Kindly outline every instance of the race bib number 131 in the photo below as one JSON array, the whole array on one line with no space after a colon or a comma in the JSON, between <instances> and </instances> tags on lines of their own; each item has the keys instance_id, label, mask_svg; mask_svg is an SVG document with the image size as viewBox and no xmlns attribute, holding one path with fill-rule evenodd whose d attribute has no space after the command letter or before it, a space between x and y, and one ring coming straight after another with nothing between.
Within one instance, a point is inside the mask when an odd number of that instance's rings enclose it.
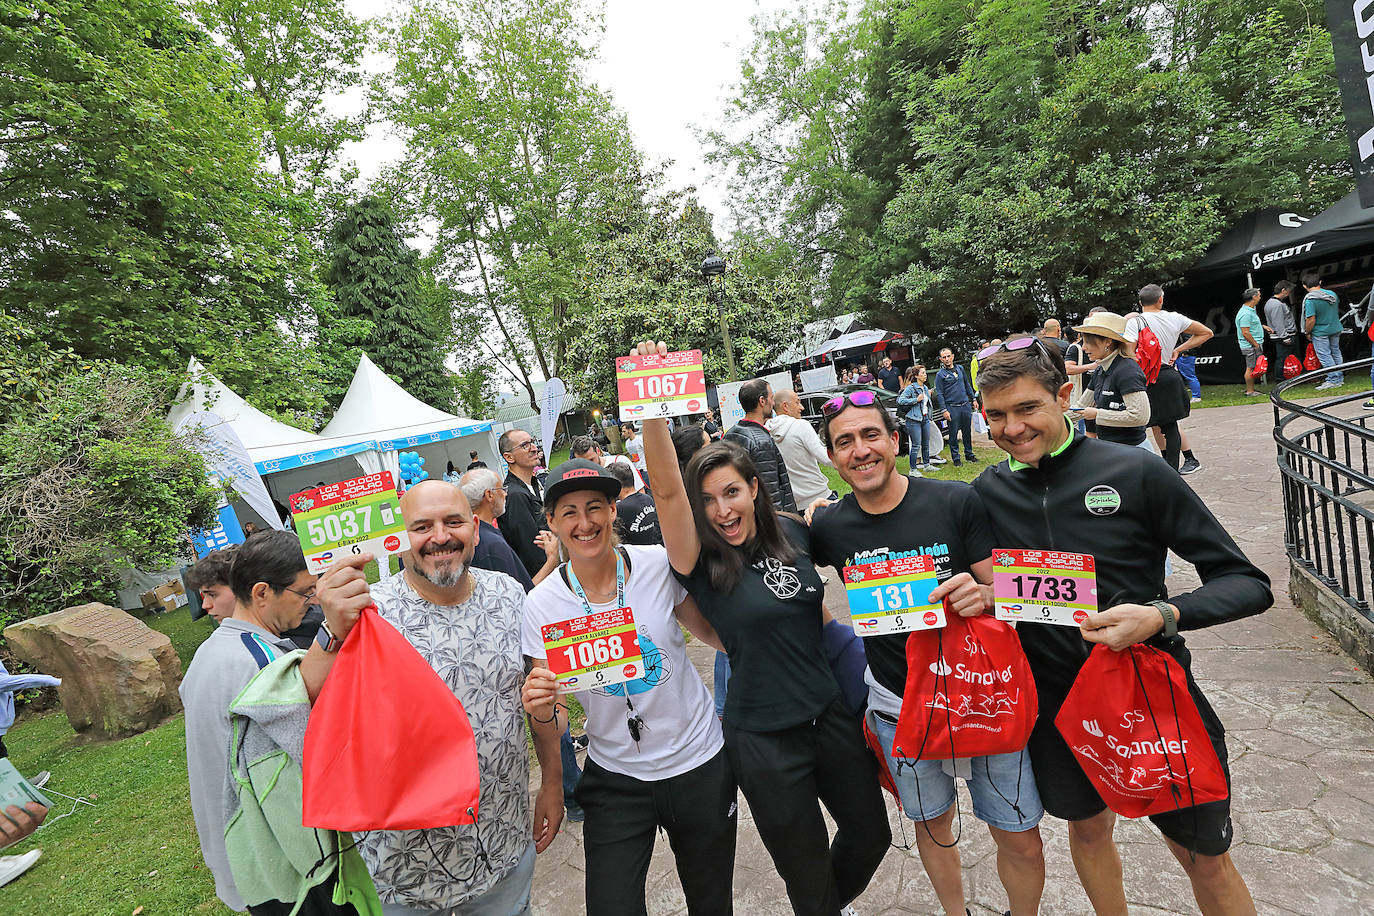
<instances>
[{"instance_id":1,"label":"race bib number 131","mask_svg":"<svg viewBox=\"0 0 1374 916\"><path fill-rule=\"evenodd\" d=\"M1077 627L1088 615L1097 612L1097 588L1094 558L1090 555L1038 550L1000 549L993 550L995 615L998 620L1032 622Z\"/></svg>"},{"instance_id":2,"label":"race bib number 131","mask_svg":"<svg viewBox=\"0 0 1374 916\"><path fill-rule=\"evenodd\" d=\"M881 635L942 627L946 625L945 612L941 603L930 603L930 593L938 584L938 576L931 557L922 555L874 562L845 567L842 571L853 627L859 636Z\"/></svg>"}]
</instances>

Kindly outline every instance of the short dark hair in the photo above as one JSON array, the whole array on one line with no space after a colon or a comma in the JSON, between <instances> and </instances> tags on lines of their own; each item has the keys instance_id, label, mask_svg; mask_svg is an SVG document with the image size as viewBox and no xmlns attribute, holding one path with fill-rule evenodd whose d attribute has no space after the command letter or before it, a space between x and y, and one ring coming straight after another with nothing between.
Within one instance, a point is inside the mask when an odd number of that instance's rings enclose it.
<instances>
[{"instance_id":1,"label":"short dark hair","mask_svg":"<svg viewBox=\"0 0 1374 916\"><path fill-rule=\"evenodd\" d=\"M631 467L620 461L615 461L606 468L609 473L619 481L622 489L634 486L634 471Z\"/></svg>"},{"instance_id":2,"label":"short dark hair","mask_svg":"<svg viewBox=\"0 0 1374 916\"><path fill-rule=\"evenodd\" d=\"M260 582L266 583L278 595L293 583L299 573L308 570L299 539L293 532L271 530L260 533L240 546L229 573L229 585L237 601L246 605L251 599L253 587Z\"/></svg>"},{"instance_id":3,"label":"short dark hair","mask_svg":"<svg viewBox=\"0 0 1374 916\"><path fill-rule=\"evenodd\" d=\"M1242 297L1242 302L1247 302L1251 299L1261 295L1261 289L1252 287L1244 290Z\"/></svg>"},{"instance_id":4,"label":"short dark hair","mask_svg":"<svg viewBox=\"0 0 1374 916\"><path fill-rule=\"evenodd\" d=\"M511 452L514 447L510 439L517 433L527 431L517 428L502 433L498 440L498 450L503 455Z\"/></svg>"},{"instance_id":5,"label":"short dark hair","mask_svg":"<svg viewBox=\"0 0 1374 916\"><path fill-rule=\"evenodd\" d=\"M190 568L186 576L187 584L193 590L220 585L229 585L229 573L239 550L236 544L225 548L209 552Z\"/></svg>"},{"instance_id":6,"label":"short dark hair","mask_svg":"<svg viewBox=\"0 0 1374 916\"><path fill-rule=\"evenodd\" d=\"M738 391L742 409L747 413L756 410L761 402L767 395L769 384L766 379L753 379L743 384Z\"/></svg>"},{"instance_id":7,"label":"short dark hair","mask_svg":"<svg viewBox=\"0 0 1374 916\"><path fill-rule=\"evenodd\" d=\"M694 424L677 428L672 434L672 440L679 467L685 472L685 467L696 452L705 447L702 439L709 439L702 426Z\"/></svg>"},{"instance_id":8,"label":"short dark hair","mask_svg":"<svg viewBox=\"0 0 1374 916\"><path fill-rule=\"evenodd\" d=\"M890 434L899 430L897 422L890 412L877 401L870 405L855 405L847 400L837 413L827 415L823 414L821 436L824 443L827 447L831 446L829 429L832 420L846 410L872 410L881 415L886 432Z\"/></svg>"},{"instance_id":9,"label":"short dark hair","mask_svg":"<svg viewBox=\"0 0 1374 916\"><path fill-rule=\"evenodd\" d=\"M1308 270L1303 272L1300 279L1303 285L1309 287L1320 285L1321 277L1320 273L1316 270Z\"/></svg>"},{"instance_id":10,"label":"short dark hair","mask_svg":"<svg viewBox=\"0 0 1374 916\"><path fill-rule=\"evenodd\" d=\"M590 436L582 435L572 439L570 446L570 453L572 457L581 457L587 454L597 447L596 443Z\"/></svg>"},{"instance_id":11,"label":"short dark hair","mask_svg":"<svg viewBox=\"0 0 1374 916\"><path fill-rule=\"evenodd\" d=\"M1139 289L1138 295L1138 300L1141 305L1151 305L1158 302L1163 298L1164 293L1163 288L1156 284L1148 284ZM981 376L981 364L980 366L980 378Z\"/></svg>"},{"instance_id":12,"label":"short dark hair","mask_svg":"<svg viewBox=\"0 0 1374 916\"><path fill-rule=\"evenodd\" d=\"M1284 280L1277 282L1273 289L1273 295L1277 296L1290 291L1295 288L1295 284L1289 280Z\"/></svg>"},{"instance_id":13,"label":"short dark hair","mask_svg":"<svg viewBox=\"0 0 1374 916\"><path fill-rule=\"evenodd\" d=\"M767 487L759 476L755 465L745 450L734 442L721 441L702 447L688 462L685 477L685 484L701 549L700 560L712 588L719 592L730 592L738 584L746 563L765 557L788 563L797 557L796 550L782 528ZM735 469L746 482L757 481L757 492L754 499L755 538L740 547L731 546L709 521L702 493L702 480L712 472L726 467Z\"/></svg>"},{"instance_id":14,"label":"short dark hair","mask_svg":"<svg viewBox=\"0 0 1374 916\"><path fill-rule=\"evenodd\" d=\"M1062 354L1058 346L1051 346L1039 342L1019 350L1000 350L980 362L978 376L980 390L1000 390L1013 384L1022 377L1029 377L1055 396L1068 380ZM1084 332L1084 336L1095 336Z\"/></svg>"}]
</instances>

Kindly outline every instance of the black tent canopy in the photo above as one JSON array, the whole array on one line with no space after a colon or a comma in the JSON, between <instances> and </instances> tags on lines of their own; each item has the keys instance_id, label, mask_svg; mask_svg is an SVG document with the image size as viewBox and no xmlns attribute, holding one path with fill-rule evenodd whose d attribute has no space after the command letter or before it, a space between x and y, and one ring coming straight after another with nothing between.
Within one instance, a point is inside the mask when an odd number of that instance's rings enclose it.
<instances>
[{"instance_id":1,"label":"black tent canopy","mask_svg":"<svg viewBox=\"0 0 1374 916\"><path fill-rule=\"evenodd\" d=\"M1187 279L1194 283L1239 276L1268 268L1286 268L1296 262L1307 262L1356 249L1374 249L1374 209L1366 210L1361 207L1357 192L1352 192L1314 218L1276 208L1267 209L1248 215L1209 249L1202 259L1186 272Z\"/></svg>"}]
</instances>

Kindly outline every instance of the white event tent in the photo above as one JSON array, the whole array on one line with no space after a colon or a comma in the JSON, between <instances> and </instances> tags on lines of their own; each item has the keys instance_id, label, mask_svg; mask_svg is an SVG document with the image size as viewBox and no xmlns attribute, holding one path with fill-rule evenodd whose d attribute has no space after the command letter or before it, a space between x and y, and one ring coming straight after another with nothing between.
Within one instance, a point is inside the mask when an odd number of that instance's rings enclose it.
<instances>
[{"instance_id":1,"label":"white event tent","mask_svg":"<svg viewBox=\"0 0 1374 916\"><path fill-rule=\"evenodd\" d=\"M426 460L425 469L432 478L442 477L448 460L461 472L470 462L469 452L474 450L489 467L504 474L504 467L497 450L491 422L459 417L437 409L413 397L363 354L348 390L337 412L320 434L327 442L365 436L372 440L372 453L362 458L369 473L384 469L399 473L399 451L416 451Z\"/></svg>"},{"instance_id":2,"label":"white event tent","mask_svg":"<svg viewBox=\"0 0 1374 916\"><path fill-rule=\"evenodd\" d=\"M188 368L191 377L168 417L171 427L195 411L211 411L228 423L244 445L273 498L284 505L290 495L323 482L330 483L386 469L399 474L399 450L417 451L426 458L426 469L433 478L441 477L449 459L461 470L470 462L468 451L476 450L489 467L504 473L489 423L450 415L415 399L363 355L339 410L320 435L297 429L270 417L253 407L192 359ZM252 521L255 514L237 501L234 506L242 521Z\"/></svg>"}]
</instances>

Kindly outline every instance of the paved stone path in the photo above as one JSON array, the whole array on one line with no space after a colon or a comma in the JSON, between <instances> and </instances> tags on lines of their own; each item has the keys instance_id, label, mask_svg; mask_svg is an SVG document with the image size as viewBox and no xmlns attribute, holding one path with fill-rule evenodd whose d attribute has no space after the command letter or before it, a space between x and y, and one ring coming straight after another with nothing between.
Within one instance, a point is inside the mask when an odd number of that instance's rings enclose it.
<instances>
[{"instance_id":1,"label":"paved stone path","mask_svg":"<svg viewBox=\"0 0 1374 916\"><path fill-rule=\"evenodd\" d=\"M1374 679L1340 651L1334 640L1294 608L1289 597L1279 478L1271 437L1272 408L1264 404L1200 410L1182 424L1205 468L1188 479L1247 553L1273 580L1276 605L1262 616L1188 635L1196 675L1227 727L1234 791L1235 859L1263 914L1374 913ZM1126 869L1126 891L1134 914L1197 913L1187 879L1148 821L1120 821L1116 832ZM533 910L542 916L585 912L581 825L568 825L537 864ZM891 849L869 889L853 904L860 915L941 912L915 852ZM734 881L736 913L746 916L790 913L785 893L742 800ZM991 839L971 812L966 791L960 790L967 903L975 916L1002 913L1008 904L996 873ZM1042 914L1091 913L1070 861L1064 822L1048 817L1042 823L1048 874ZM653 915L686 913L666 838L660 837L649 875L648 912ZM1174 591L1195 587L1197 580L1190 565L1175 559ZM691 648L694 661L709 683L712 652L698 643ZM892 814L894 837L913 837L912 824ZM831 608L844 608L843 590L832 580L827 601Z\"/></svg>"}]
</instances>

